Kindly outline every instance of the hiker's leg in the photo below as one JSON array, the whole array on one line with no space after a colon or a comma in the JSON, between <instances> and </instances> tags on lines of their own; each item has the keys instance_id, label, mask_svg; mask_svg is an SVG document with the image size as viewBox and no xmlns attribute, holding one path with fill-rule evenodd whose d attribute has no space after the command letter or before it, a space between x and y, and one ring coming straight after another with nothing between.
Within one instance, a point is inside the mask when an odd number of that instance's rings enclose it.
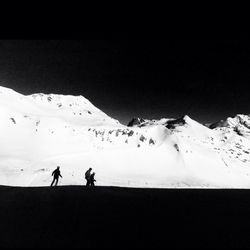
<instances>
[{"instance_id":1,"label":"hiker's leg","mask_svg":"<svg viewBox=\"0 0 250 250\"><path fill-rule=\"evenodd\" d=\"M55 178L53 178L53 180L51 184L52 187L55 181Z\"/></svg>"},{"instance_id":2,"label":"hiker's leg","mask_svg":"<svg viewBox=\"0 0 250 250\"><path fill-rule=\"evenodd\" d=\"M58 183L59 178L57 178L56 181L56 185L57 187Z\"/></svg>"}]
</instances>

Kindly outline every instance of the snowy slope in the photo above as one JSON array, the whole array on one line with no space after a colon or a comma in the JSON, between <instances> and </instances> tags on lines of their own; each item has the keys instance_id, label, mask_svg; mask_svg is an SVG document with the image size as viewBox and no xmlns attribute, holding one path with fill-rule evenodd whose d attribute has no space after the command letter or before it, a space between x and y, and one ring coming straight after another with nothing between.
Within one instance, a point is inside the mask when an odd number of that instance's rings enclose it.
<instances>
[{"instance_id":1,"label":"snowy slope","mask_svg":"<svg viewBox=\"0 0 250 250\"><path fill-rule=\"evenodd\" d=\"M36 94L29 96L23 96L10 89L0 87L0 185L9 185L32 186L49 185L51 181L51 173L57 165L61 166L63 178L60 183L64 185L84 184L84 173L90 166L95 170L98 185L111 185L141 187L223 187L229 188L236 187L250 188L250 142L249 138L238 133L234 128L239 123L234 123L229 118L230 126L221 127L217 126L213 129L206 127L186 116L177 119L145 120L141 119L134 123L132 122L129 127L121 125L118 121L111 118L97 108L82 96L71 96Z\"/></svg>"}]
</instances>

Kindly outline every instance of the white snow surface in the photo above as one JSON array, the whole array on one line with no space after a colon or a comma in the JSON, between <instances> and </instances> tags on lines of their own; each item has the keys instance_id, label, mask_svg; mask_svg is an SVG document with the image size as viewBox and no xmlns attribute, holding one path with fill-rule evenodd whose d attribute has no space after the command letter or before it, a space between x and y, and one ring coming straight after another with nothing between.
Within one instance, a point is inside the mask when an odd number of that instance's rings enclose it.
<instances>
[{"instance_id":1,"label":"white snow surface","mask_svg":"<svg viewBox=\"0 0 250 250\"><path fill-rule=\"evenodd\" d=\"M51 173L59 164L63 178L59 181L59 185L85 185L84 173L91 166L96 173L97 185L112 186L137 187L172 188L250 188L250 139L247 128L250 123L250 116L239 115L234 118L228 118L227 122L213 129L208 128L195 121L188 116L183 117L184 123L176 124L172 128L167 128L166 124L174 119L164 118L158 121L147 122L142 126L126 127L97 108L83 96L73 96L37 94L26 96L20 94L8 88L0 87L0 185L23 186L49 186L52 180ZM235 127L239 128L240 132Z\"/></svg>"}]
</instances>

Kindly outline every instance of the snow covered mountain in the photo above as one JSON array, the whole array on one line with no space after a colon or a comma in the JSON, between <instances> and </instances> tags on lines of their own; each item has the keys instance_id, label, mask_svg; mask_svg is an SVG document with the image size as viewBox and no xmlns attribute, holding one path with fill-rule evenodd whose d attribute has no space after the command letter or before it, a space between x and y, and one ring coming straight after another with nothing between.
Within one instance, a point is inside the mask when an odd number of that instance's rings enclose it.
<instances>
[{"instance_id":1,"label":"snow covered mountain","mask_svg":"<svg viewBox=\"0 0 250 250\"><path fill-rule=\"evenodd\" d=\"M218 129L223 130L227 129L235 131L238 135L244 136L246 138L250 138L250 116L248 115L239 114L234 117L230 117L225 120L222 120L211 125L210 126L211 129Z\"/></svg>"},{"instance_id":2,"label":"snow covered mountain","mask_svg":"<svg viewBox=\"0 0 250 250\"><path fill-rule=\"evenodd\" d=\"M61 185L85 184L84 173L90 166L95 170L98 185L113 185L133 187L175 187L250 188L250 141L248 136L249 116L238 115L234 118L228 118L226 122L214 124L209 128L186 116L176 119L147 120L134 118L128 126L124 126L104 113L82 96L70 96L37 94L26 96L20 94L10 89L0 87L0 185L40 186L49 185L51 181L51 172L60 164L63 177Z\"/></svg>"},{"instance_id":3,"label":"snow covered mountain","mask_svg":"<svg viewBox=\"0 0 250 250\"><path fill-rule=\"evenodd\" d=\"M164 118L159 120L151 120L140 118L134 118L128 123L128 127L143 127L148 126L163 125L163 126L167 125L168 121L175 120L173 119L168 119Z\"/></svg>"}]
</instances>

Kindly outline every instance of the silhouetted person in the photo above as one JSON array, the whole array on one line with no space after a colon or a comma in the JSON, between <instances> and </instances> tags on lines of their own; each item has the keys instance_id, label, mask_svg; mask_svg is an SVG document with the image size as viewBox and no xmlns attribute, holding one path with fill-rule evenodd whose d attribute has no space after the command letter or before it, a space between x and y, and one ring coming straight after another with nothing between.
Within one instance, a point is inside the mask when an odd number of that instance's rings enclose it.
<instances>
[{"instance_id":1,"label":"silhouetted person","mask_svg":"<svg viewBox=\"0 0 250 250\"><path fill-rule=\"evenodd\" d=\"M94 176L95 178L95 173L92 173L90 176L90 184L91 186L95 186L95 183L93 183L97 181L95 179Z\"/></svg>"},{"instance_id":2,"label":"silhouetted person","mask_svg":"<svg viewBox=\"0 0 250 250\"><path fill-rule=\"evenodd\" d=\"M54 170L52 174L53 178L53 182L52 180L51 186L53 186L54 182L56 187L58 185L59 177L63 178L62 177L60 172L60 168L58 165L57 169Z\"/></svg>"},{"instance_id":3,"label":"silhouetted person","mask_svg":"<svg viewBox=\"0 0 250 250\"><path fill-rule=\"evenodd\" d=\"M85 176L86 182L87 180L86 186L90 186L91 182L90 183L90 179L92 168L88 168L90 169L87 171L86 171Z\"/></svg>"}]
</instances>

